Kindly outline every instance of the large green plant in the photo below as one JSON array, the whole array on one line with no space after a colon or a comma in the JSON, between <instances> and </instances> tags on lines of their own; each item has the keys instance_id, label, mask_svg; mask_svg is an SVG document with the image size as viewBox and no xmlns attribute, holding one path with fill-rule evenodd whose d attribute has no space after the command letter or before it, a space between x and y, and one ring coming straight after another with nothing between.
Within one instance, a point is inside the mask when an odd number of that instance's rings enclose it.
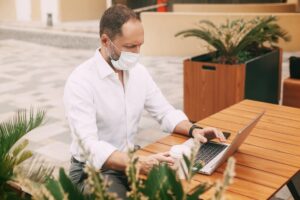
<instances>
[{"instance_id":1,"label":"large green plant","mask_svg":"<svg viewBox=\"0 0 300 200\"><path fill-rule=\"evenodd\" d=\"M228 20L224 23L218 26L211 21L205 20L200 21L198 28L185 30L178 33L174 36L195 37L204 40L217 51L214 61L220 63L232 64L241 63L248 59L256 56L264 51L268 48L270 49L275 48L280 39L286 41L290 41L290 37L277 23L278 19L274 16L267 16L265 17L257 17L251 20L237 19L232 21Z\"/></svg>"},{"instance_id":2,"label":"large green plant","mask_svg":"<svg viewBox=\"0 0 300 200\"><path fill-rule=\"evenodd\" d=\"M28 144L28 140L24 140L20 143L16 144L20 138L35 128L41 125L43 121L45 114L45 110L39 110L35 112L31 109L29 113L25 110L19 110L16 114L12 119L5 122L0 123L0 199L15 199L15 193L10 191L7 186L7 182L13 179L14 175L14 169L18 166L24 161L31 157L32 155L31 151L25 150L25 148Z\"/></svg>"}]
</instances>

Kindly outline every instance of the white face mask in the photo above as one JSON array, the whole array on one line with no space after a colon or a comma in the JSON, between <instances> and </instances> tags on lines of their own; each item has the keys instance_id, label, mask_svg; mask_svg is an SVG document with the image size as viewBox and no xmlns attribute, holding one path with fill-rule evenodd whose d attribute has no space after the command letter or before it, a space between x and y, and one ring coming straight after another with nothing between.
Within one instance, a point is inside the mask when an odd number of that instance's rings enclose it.
<instances>
[{"instance_id":1,"label":"white face mask","mask_svg":"<svg viewBox=\"0 0 300 200\"><path fill-rule=\"evenodd\" d=\"M114 60L112 57L111 53L110 52L110 56L112 64L116 69L121 70L129 70L135 67L139 60L140 55L139 53L135 53L123 51L119 51L121 52L120 56L118 60ZM113 43L112 41L110 42L118 49Z\"/></svg>"}]
</instances>

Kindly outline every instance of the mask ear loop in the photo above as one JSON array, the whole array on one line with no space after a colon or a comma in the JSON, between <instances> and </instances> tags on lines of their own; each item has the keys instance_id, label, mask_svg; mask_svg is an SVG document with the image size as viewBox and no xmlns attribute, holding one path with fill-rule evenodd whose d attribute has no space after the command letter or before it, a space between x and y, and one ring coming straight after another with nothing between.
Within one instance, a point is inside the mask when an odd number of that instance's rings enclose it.
<instances>
[{"instance_id":1,"label":"mask ear loop","mask_svg":"<svg viewBox=\"0 0 300 200\"><path fill-rule=\"evenodd\" d=\"M119 58L115 60L112 55L112 53L108 53L108 48L106 48L107 50L107 54L109 55L110 59L115 61L119 60ZM110 42L110 44L114 47L119 51L121 52L118 47L114 44L110 38L108 38Z\"/></svg>"}]
</instances>

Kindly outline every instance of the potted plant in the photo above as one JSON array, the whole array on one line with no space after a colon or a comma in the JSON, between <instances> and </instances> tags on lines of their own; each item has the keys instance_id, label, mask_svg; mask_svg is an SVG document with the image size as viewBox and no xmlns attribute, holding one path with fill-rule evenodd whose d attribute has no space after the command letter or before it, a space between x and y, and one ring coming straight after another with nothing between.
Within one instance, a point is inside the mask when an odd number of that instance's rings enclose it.
<instances>
[{"instance_id":1,"label":"potted plant","mask_svg":"<svg viewBox=\"0 0 300 200\"><path fill-rule=\"evenodd\" d=\"M207 20L201 21L198 28L186 30L179 32L174 36L193 37L201 39L208 43L210 48L210 53L190 58L184 61L184 109L191 121L197 121L219 111L244 99L249 99L273 103L278 103L280 98L281 78L281 72L282 50L276 46L280 38L285 41L291 40L289 36L277 23L277 18L273 16L268 16L264 17L257 17L251 20L237 19L231 21L229 20L219 26Z\"/></svg>"},{"instance_id":2,"label":"potted plant","mask_svg":"<svg viewBox=\"0 0 300 200\"><path fill-rule=\"evenodd\" d=\"M26 160L32 157L32 152L25 149L28 144L28 140L19 141L22 137L32 130L40 126L44 122L45 110L39 110L38 109L36 113L32 108L29 113L25 110L19 110L15 116L10 120L0 123L0 200L13 199L25 199L29 197L16 182L16 178L15 173L16 169ZM37 173L34 174L37 175Z\"/></svg>"}]
</instances>

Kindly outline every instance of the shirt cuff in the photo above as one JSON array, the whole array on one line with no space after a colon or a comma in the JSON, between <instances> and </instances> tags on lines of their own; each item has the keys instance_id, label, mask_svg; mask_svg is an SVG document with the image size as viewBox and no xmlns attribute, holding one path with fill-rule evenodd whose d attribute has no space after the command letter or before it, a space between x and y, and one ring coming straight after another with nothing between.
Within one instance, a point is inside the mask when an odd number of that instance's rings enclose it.
<instances>
[{"instance_id":1,"label":"shirt cuff","mask_svg":"<svg viewBox=\"0 0 300 200\"><path fill-rule=\"evenodd\" d=\"M92 163L88 162L88 164L91 164L96 170L100 170L106 161L113 152L117 150L117 148L110 144L106 142L102 141L98 141L90 146L90 156L91 156L89 160L93 162Z\"/></svg>"},{"instance_id":2,"label":"shirt cuff","mask_svg":"<svg viewBox=\"0 0 300 200\"><path fill-rule=\"evenodd\" d=\"M185 120L188 120L187 116L180 110L174 110L170 112L163 118L161 125L161 128L166 132L170 133L174 131L175 127L181 122Z\"/></svg>"}]
</instances>

